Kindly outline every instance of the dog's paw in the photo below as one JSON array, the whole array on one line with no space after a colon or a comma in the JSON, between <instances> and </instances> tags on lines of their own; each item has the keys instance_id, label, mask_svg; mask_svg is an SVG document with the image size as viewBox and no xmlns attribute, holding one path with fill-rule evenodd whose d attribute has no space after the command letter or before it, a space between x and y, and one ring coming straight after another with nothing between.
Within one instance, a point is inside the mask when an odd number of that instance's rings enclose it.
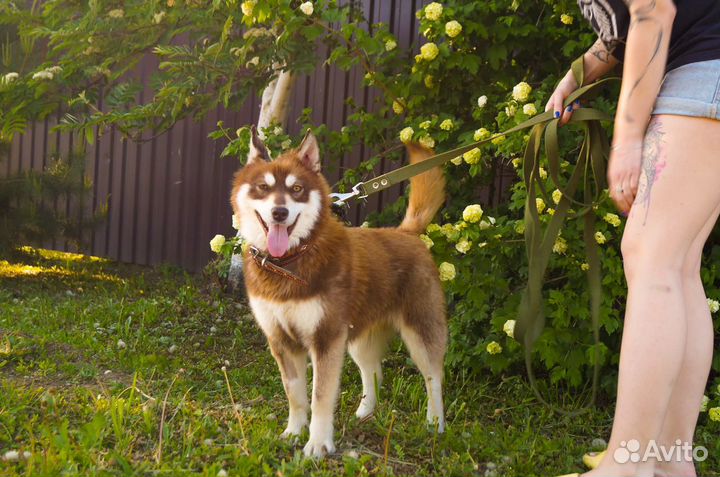
<instances>
[{"instance_id":1,"label":"dog's paw","mask_svg":"<svg viewBox=\"0 0 720 477\"><path fill-rule=\"evenodd\" d=\"M373 416L374 412L375 404L369 404L363 399L360 404L355 413L355 415L359 420L363 421L367 420Z\"/></svg>"},{"instance_id":2,"label":"dog's paw","mask_svg":"<svg viewBox=\"0 0 720 477\"><path fill-rule=\"evenodd\" d=\"M296 437L296 436L300 435L304 427L307 425L308 421L307 416L301 414L300 417L292 413L289 417L287 426L281 435L281 437L286 438Z\"/></svg>"},{"instance_id":3,"label":"dog's paw","mask_svg":"<svg viewBox=\"0 0 720 477\"><path fill-rule=\"evenodd\" d=\"M445 433L445 421L444 416L434 416L428 415L427 420L428 427L430 431L436 431L439 433Z\"/></svg>"},{"instance_id":4,"label":"dog's paw","mask_svg":"<svg viewBox=\"0 0 720 477\"><path fill-rule=\"evenodd\" d=\"M310 457L321 458L328 454L333 454L335 451L335 447L332 438L318 438L311 436L304 448L304 453L306 457Z\"/></svg>"}]
</instances>

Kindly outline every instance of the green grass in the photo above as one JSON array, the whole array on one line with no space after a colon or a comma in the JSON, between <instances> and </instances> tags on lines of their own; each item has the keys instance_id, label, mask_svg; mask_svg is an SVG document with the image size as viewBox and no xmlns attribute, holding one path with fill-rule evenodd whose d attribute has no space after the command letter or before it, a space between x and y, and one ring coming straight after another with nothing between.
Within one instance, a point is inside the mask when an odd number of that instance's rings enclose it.
<instances>
[{"instance_id":1,"label":"green grass","mask_svg":"<svg viewBox=\"0 0 720 477\"><path fill-rule=\"evenodd\" d=\"M472 377L450 372L445 383L448 431L437 437L424 424L425 395L422 380L398 342L384 364L387 376L375 418L363 423L352 417L360 395L360 380L354 364L347 360L336 418L337 454L319 462L301 457L305 437L294 443L278 438L285 425L286 403L279 374L262 336L246 307L193 276L171 268L152 269L119 265L102 260L26 248L0 263L0 456L10 449L31 454L13 462L0 460L0 476L217 475L222 468L231 476L371 475L548 476L581 470L580 458L595 436L607 437L611 416L605 407L574 419L553 413L534 399L522 376ZM710 459L699 468L703 475L717 475L719 448L713 433L701 427L698 442L710 448ZM233 408L223 366L236 404Z\"/></svg>"}]
</instances>

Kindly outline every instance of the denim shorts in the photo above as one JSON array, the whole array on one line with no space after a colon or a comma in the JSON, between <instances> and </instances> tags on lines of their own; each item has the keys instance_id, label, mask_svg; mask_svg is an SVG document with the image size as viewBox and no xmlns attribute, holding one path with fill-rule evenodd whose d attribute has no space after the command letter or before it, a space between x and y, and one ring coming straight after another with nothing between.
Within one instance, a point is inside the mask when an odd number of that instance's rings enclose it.
<instances>
[{"instance_id":1,"label":"denim shorts","mask_svg":"<svg viewBox=\"0 0 720 477\"><path fill-rule=\"evenodd\" d=\"M676 68L666 73L658 96L655 103L652 114L665 114L698 117L720 120L720 60L711 60L687 64Z\"/></svg>"}]
</instances>

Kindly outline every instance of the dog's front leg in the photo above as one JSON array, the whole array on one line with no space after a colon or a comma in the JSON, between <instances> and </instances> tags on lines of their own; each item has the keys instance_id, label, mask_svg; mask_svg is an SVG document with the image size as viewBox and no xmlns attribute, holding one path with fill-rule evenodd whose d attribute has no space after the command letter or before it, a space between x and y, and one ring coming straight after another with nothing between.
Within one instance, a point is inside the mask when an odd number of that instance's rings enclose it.
<instances>
[{"instance_id":1,"label":"dog's front leg","mask_svg":"<svg viewBox=\"0 0 720 477\"><path fill-rule=\"evenodd\" d=\"M311 409L310 436L304 450L306 456L322 457L326 454L334 453L335 449L333 441L333 416L338 394L346 341L346 333L338 333L331 339L316 340L310 351L313 368L313 385Z\"/></svg>"},{"instance_id":2,"label":"dog's front leg","mask_svg":"<svg viewBox=\"0 0 720 477\"><path fill-rule=\"evenodd\" d=\"M293 343L287 336L281 336L282 331L278 329L276 335L269 339L270 349L273 356L277 361L289 405L289 414L287 427L282 434L282 438L299 435L307 423L308 404L306 374L307 352Z\"/></svg>"}]
</instances>

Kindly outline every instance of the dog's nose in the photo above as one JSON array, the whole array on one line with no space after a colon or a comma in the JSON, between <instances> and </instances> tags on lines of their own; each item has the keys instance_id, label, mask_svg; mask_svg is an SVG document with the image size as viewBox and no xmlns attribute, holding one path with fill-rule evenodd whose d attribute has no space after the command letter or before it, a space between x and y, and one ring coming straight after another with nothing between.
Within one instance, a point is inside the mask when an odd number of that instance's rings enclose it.
<instances>
[{"instance_id":1,"label":"dog's nose","mask_svg":"<svg viewBox=\"0 0 720 477\"><path fill-rule=\"evenodd\" d=\"M272 216L274 220L278 222L282 222L286 220L289 214L289 210L285 207L274 207L271 212L272 212Z\"/></svg>"}]
</instances>

